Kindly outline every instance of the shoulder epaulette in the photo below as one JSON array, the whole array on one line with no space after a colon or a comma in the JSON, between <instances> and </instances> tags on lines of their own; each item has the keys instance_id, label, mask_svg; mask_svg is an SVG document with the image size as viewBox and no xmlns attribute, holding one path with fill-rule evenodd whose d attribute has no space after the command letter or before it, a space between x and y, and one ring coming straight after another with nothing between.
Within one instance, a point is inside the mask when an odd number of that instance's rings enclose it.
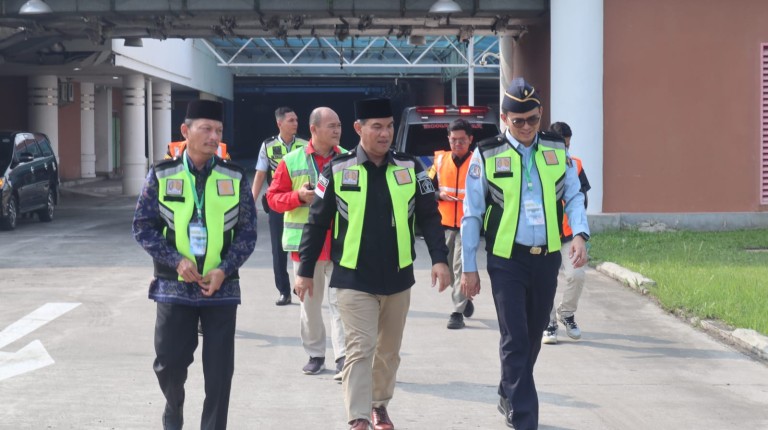
<instances>
[{"instance_id":1,"label":"shoulder epaulette","mask_svg":"<svg viewBox=\"0 0 768 430\"><path fill-rule=\"evenodd\" d=\"M506 138L503 134L502 134L484 139L477 143L478 148L487 148L500 145L506 143Z\"/></svg>"},{"instance_id":2,"label":"shoulder epaulette","mask_svg":"<svg viewBox=\"0 0 768 430\"><path fill-rule=\"evenodd\" d=\"M216 163L219 164L224 165L231 169L236 170L244 174L246 173L244 168L239 164L235 162L234 162L230 159L223 159L217 156L216 157Z\"/></svg>"},{"instance_id":3,"label":"shoulder epaulette","mask_svg":"<svg viewBox=\"0 0 768 430\"><path fill-rule=\"evenodd\" d=\"M559 134L547 131L540 131L538 136L542 139L552 141L560 142L564 143L565 142L564 138L560 135Z\"/></svg>"},{"instance_id":4,"label":"shoulder epaulette","mask_svg":"<svg viewBox=\"0 0 768 430\"><path fill-rule=\"evenodd\" d=\"M265 139L262 143L263 144L271 142L277 139L278 137L278 135L273 135L275 136L271 136Z\"/></svg>"},{"instance_id":5,"label":"shoulder epaulette","mask_svg":"<svg viewBox=\"0 0 768 430\"><path fill-rule=\"evenodd\" d=\"M154 164L155 168L162 167L167 167L175 163L182 163L183 159L180 157L176 157L174 158L170 158L159 160L157 160Z\"/></svg>"}]
</instances>

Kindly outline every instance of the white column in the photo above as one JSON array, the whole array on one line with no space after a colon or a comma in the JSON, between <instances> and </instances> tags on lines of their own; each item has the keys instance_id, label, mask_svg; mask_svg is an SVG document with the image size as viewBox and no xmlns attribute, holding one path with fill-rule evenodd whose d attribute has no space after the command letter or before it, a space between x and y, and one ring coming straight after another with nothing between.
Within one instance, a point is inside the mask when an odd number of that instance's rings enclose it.
<instances>
[{"instance_id":1,"label":"white column","mask_svg":"<svg viewBox=\"0 0 768 430\"><path fill-rule=\"evenodd\" d=\"M145 154L145 84L143 75L130 75L124 78L123 95L123 108L121 152L121 162L123 173L123 195L138 195L141 191L147 171L147 160Z\"/></svg>"},{"instance_id":2,"label":"white column","mask_svg":"<svg viewBox=\"0 0 768 430\"><path fill-rule=\"evenodd\" d=\"M153 81L152 100L152 118L153 126L154 158L155 162L163 159L166 153L168 144L171 140L172 125L171 123L172 119L171 112L172 108L171 99L171 83L164 81Z\"/></svg>"},{"instance_id":3,"label":"white column","mask_svg":"<svg viewBox=\"0 0 768 430\"><path fill-rule=\"evenodd\" d=\"M500 88L499 95L499 113L501 113L501 106L503 103L505 91L514 77L514 56L516 45L515 38L508 36L499 37L499 84ZM500 130L505 131L506 129L506 124L499 120Z\"/></svg>"},{"instance_id":4,"label":"white column","mask_svg":"<svg viewBox=\"0 0 768 430\"><path fill-rule=\"evenodd\" d=\"M95 106L94 83L80 82L81 104L80 119L81 141L81 177L86 178L91 178L95 177L95 122Z\"/></svg>"},{"instance_id":5,"label":"white column","mask_svg":"<svg viewBox=\"0 0 768 430\"><path fill-rule=\"evenodd\" d=\"M108 175L113 173L115 166L114 158L115 154L114 147L113 112L112 87L99 87L96 92L95 97L94 121L95 137L95 172L104 173Z\"/></svg>"},{"instance_id":6,"label":"white column","mask_svg":"<svg viewBox=\"0 0 768 430\"><path fill-rule=\"evenodd\" d=\"M603 197L603 23L604 0L552 0L550 4L551 26L551 122L562 121L568 123L574 132L571 142L573 155L581 158L592 188L589 194L589 213L602 213Z\"/></svg>"},{"instance_id":7,"label":"white column","mask_svg":"<svg viewBox=\"0 0 768 430\"><path fill-rule=\"evenodd\" d=\"M47 75L43 76L31 76L28 81L28 105L29 127L32 131L45 133L49 138L56 156L60 159L59 154L58 110L58 79L56 76Z\"/></svg>"},{"instance_id":8,"label":"white column","mask_svg":"<svg viewBox=\"0 0 768 430\"><path fill-rule=\"evenodd\" d=\"M474 36L471 36L468 41L467 55L468 65L468 105L474 106L475 102L475 85L474 78L475 74L474 57Z\"/></svg>"}]
</instances>

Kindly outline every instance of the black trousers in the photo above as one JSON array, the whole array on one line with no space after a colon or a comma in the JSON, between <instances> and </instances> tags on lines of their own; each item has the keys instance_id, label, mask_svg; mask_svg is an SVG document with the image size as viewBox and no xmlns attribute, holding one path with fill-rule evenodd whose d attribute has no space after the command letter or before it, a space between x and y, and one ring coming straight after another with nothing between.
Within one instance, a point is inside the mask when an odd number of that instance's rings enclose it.
<instances>
[{"instance_id":1,"label":"black trousers","mask_svg":"<svg viewBox=\"0 0 768 430\"><path fill-rule=\"evenodd\" d=\"M489 254L487 264L501 337L500 342L501 379L499 387L499 394L506 398L513 413L513 423L518 430L534 430L538 428L539 405L533 375L533 369L540 350L543 332L547 326L556 290L558 273L561 262L561 256L559 252L543 255L534 255L527 253L514 252L512 258L508 259Z\"/></svg>"},{"instance_id":2,"label":"black trousers","mask_svg":"<svg viewBox=\"0 0 768 430\"><path fill-rule=\"evenodd\" d=\"M203 346L202 355L205 386L205 396L200 429L205 430L226 430L231 384L234 368L234 341L237 305L225 306L198 307L161 303L157 303L157 314L155 330L155 344L156 358L153 366L161 389L166 399L166 405L162 421L164 430L177 430L183 427L183 408L185 396L184 384L198 344L198 320L201 324L203 332Z\"/></svg>"},{"instance_id":3,"label":"black trousers","mask_svg":"<svg viewBox=\"0 0 768 430\"><path fill-rule=\"evenodd\" d=\"M282 294L290 296L291 290L290 279L287 270L288 253L282 249L283 219L283 214L270 210L268 216L269 222L272 253L273 269L276 288Z\"/></svg>"}]
</instances>

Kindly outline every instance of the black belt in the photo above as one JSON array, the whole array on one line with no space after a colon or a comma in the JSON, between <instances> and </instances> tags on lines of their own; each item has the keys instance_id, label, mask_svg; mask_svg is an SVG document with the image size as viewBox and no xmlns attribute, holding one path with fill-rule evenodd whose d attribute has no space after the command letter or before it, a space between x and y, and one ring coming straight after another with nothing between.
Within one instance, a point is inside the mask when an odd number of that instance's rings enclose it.
<instances>
[{"instance_id":1,"label":"black belt","mask_svg":"<svg viewBox=\"0 0 768 430\"><path fill-rule=\"evenodd\" d=\"M520 253L536 255L541 255L543 256L548 254L547 246L528 246L514 243L513 248L513 253Z\"/></svg>"}]
</instances>

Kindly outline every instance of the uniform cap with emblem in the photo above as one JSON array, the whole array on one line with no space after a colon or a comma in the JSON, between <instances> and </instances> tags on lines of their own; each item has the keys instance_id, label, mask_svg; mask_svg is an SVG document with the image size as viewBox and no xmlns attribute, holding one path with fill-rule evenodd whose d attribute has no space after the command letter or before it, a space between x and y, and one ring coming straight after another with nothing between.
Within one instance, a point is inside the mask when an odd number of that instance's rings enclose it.
<instances>
[{"instance_id":1,"label":"uniform cap with emblem","mask_svg":"<svg viewBox=\"0 0 768 430\"><path fill-rule=\"evenodd\" d=\"M358 120L363 120L373 118L384 118L393 117L393 113L390 100L386 98L373 98L356 101L354 106L355 110L355 118Z\"/></svg>"},{"instance_id":2,"label":"uniform cap with emblem","mask_svg":"<svg viewBox=\"0 0 768 430\"><path fill-rule=\"evenodd\" d=\"M193 100L188 103L185 119L191 120L194 119L207 119L219 121L223 121L223 105L221 102L209 100Z\"/></svg>"},{"instance_id":3,"label":"uniform cap with emblem","mask_svg":"<svg viewBox=\"0 0 768 430\"><path fill-rule=\"evenodd\" d=\"M522 78L515 78L509 85L504 94L504 98L502 104L502 110L506 112L521 113L528 112L536 108L541 106L540 98L537 90Z\"/></svg>"}]
</instances>

